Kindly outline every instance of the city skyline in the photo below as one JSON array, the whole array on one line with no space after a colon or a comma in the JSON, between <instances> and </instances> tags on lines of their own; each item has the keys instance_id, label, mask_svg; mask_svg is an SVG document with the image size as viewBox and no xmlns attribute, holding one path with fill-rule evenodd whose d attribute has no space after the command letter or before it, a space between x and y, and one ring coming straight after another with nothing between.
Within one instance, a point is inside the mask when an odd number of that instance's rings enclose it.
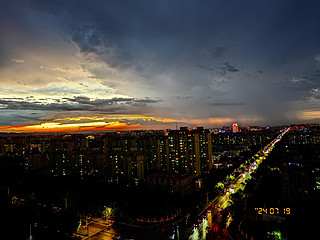
<instances>
[{"instance_id":1,"label":"city skyline","mask_svg":"<svg viewBox=\"0 0 320 240\"><path fill-rule=\"evenodd\" d=\"M143 129L175 129L177 125L190 127L201 126L208 128L219 127L237 122L239 126L256 125L279 125L320 121L319 103L320 99L319 79L320 75L320 14L320 3L316 1L262 1L256 2L184 1L53 1L23 0L19 1L4 1L0 3L0 132L65 132L135 130Z\"/></svg>"}]
</instances>

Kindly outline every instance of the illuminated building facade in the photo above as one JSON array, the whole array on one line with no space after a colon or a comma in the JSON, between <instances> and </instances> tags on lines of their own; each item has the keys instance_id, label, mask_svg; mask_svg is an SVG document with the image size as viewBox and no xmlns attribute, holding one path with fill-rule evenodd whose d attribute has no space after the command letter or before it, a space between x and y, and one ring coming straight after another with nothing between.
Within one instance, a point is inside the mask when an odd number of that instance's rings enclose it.
<instances>
[{"instance_id":1,"label":"illuminated building facade","mask_svg":"<svg viewBox=\"0 0 320 240\"><path fill-rule=\"evenodd\" d=\"M108 153L107 158L107 163L106 167L107 171L107 178L109 182L118 182L122 180L131 180L136 181L140 180L144 178L144 173L143 154L140 152L128 152L119 151L115 152Z\"/></svg>"},{"instance_id":2,"label":"illuminated building facade","mask_svg":"<svg viewBox=\"0 0 320 240\"><path fill-rule=\"evenodd\" d=\"M102 142L100 137L77 135L66 135L64 136L59 136L53 137L49 143L50 147L48 154L49 168L50 174L57 176L66 176L70 175L77 176L86 176L90 175L97 176L103 176L105 173L104 167L103 169L105 158L103 152L100 146Z\"/></svg>"},{"instance_id":3,"label":"illuminated building facade","mask_svg":"<svg viewBox=\"0 0 320 240\"><path fill-rule=\"evenodd\" d=\"M144 161L146 171L159 170L161 166L160 161L160 138L153 134L146 134L139 139L139 146L140 148L143 153L145 162Z\"/></svg>"},{"instance_id":4,"label":"illuminated building facade","mask_svg":"<svg viewBox=\"0 0 320 240\"><path fill-rule=\"evenodd\" d=\"M136 181L140 180L144 178L144 157L143 152L139 151L137 139L136 137L130 134L120 134L108 134L103 137L103 148L105 159L105 165L106 173L105 177L109 182L130 181Z\"/></svg>"},{"instance_id":5,"label":"illuminated building facade","mask_svg":"<svg viewBox=\"0 0 320 240\"><path fill-rule=\"evenodd\" d=\"M236 133L239 132L239 128L238 123L233 123L232 126L232 132Z\"/></svg>"},{"instance_id":6,"label":"illuminated building facade","mask_svg":"<svg viewBox=\"0 0 320 240\"><path fill-rule=\"evenodd\" d=\"M209 131L201 127L194 129L190 130L185 127L181 127L180 130L176 130L170 131L168 136L169 142L169 159L170 169L175 172L178 172L183 169L183 170L193 174L194 176L198 176L203 172L209 171L213 167L213 163L211 143L211 135Z\"/></svg>"}]
</instances>

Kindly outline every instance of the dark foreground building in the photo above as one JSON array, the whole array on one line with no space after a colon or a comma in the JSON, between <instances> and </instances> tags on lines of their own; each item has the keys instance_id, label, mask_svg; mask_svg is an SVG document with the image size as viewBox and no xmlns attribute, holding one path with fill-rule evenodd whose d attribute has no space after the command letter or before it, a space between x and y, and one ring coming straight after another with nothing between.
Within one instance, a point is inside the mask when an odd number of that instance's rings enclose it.
<instances>
[{"instance_id":1,"label":"dark foreground building","mask_svg":"<svg viewBox=\"0 0 320 240\"><path fill-rule=\"evenodd\" d=\"M281 164L282 178L282 186L284 197L293 202L307 202L320 200L320 150L319 133L311 131L291 131L289 134L288 144L286 145Z\"/></svg>"},{"instance_id":2,"label":"dark foreground building","mask_svg":"<svg viewBox=\"0 0 320 240\"><path fill-rule=\"evenodd\" d=\"M158 189L170 192L179 194L180 195L185 195L191 193L194 189L193 175L189 173L180 173L160 172L155 172L151 174L146 178L146 179L148 186L154 189Z\"/></svg>"}]
</instances>

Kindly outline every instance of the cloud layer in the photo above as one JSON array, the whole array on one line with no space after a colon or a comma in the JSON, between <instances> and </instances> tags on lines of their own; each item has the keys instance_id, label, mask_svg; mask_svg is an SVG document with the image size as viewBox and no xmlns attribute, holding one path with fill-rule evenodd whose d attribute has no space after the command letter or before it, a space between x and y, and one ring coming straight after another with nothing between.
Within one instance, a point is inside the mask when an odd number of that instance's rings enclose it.
<instances>
[{"instance_id":1,"label":"cloud layer","mask_svg":"<svg viewBox=\"0 0 320 240\"><path fill-rule=\"evenodd\" d=\"M77 0L65 1L15 0L0 3L0 33L0 49L0 110L5 118L1 118L0 125L5 126L10 125L15 115L15 124L38 124L55 119L62 114L67 118L78 114L83 116L89 113L106 117L111 114L173 119L190 126L202 124L208 127L223 125L220 120L238 121L242 124L284 124L299 121L310 120L311 115L318 119L313 110L319 105L320 53L319 45L320 39L320 3L313 1L306 2L296 1L285 2L273 1L246 2L232 1L123 1ZM312 110L313 114L303 114Z\"/></svg>"}]
</instances>

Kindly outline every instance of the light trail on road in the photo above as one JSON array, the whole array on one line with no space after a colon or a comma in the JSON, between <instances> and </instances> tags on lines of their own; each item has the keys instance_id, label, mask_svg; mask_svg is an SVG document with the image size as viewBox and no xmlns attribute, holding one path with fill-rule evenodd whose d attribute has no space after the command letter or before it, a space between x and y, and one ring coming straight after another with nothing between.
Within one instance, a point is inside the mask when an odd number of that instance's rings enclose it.
<instances>
[{"instance_id":1,"label":"light trail on road","mask_svg":"<svg viewBox=\"0 0 320 240\"><path fill-rule=\"evenodd\" d=\"M245 165L245 171L236 178L231 184L233 188L234 194L239 190L241 183L246 184L245 180L250 176L250 174L256 171L258 167L263 161L270 153L273 149L275 144L279 142L282 138L289 130L291 128L287 128L282 130L280 134L273 140L269 143L262 149L258 153L253 156L250 164ZM218 196L208 204L205 208L199 215L206 213L208 209L211 209L211 206L213 206L219 210L217 211L210 211L210 214L206 214L206 219L207 225L211 230L216 223L213 218L217 215L218 211L224 209L228 207L230 203L229 204L229 199L230 195L229 190ZM195 226L192 233L189 238L189 240L197 239L201 240L205 240L207 235L205 230L204 234L200 234L200 232L203 233L200 223L199 226Z\"/></svg>"}]
</instances>

